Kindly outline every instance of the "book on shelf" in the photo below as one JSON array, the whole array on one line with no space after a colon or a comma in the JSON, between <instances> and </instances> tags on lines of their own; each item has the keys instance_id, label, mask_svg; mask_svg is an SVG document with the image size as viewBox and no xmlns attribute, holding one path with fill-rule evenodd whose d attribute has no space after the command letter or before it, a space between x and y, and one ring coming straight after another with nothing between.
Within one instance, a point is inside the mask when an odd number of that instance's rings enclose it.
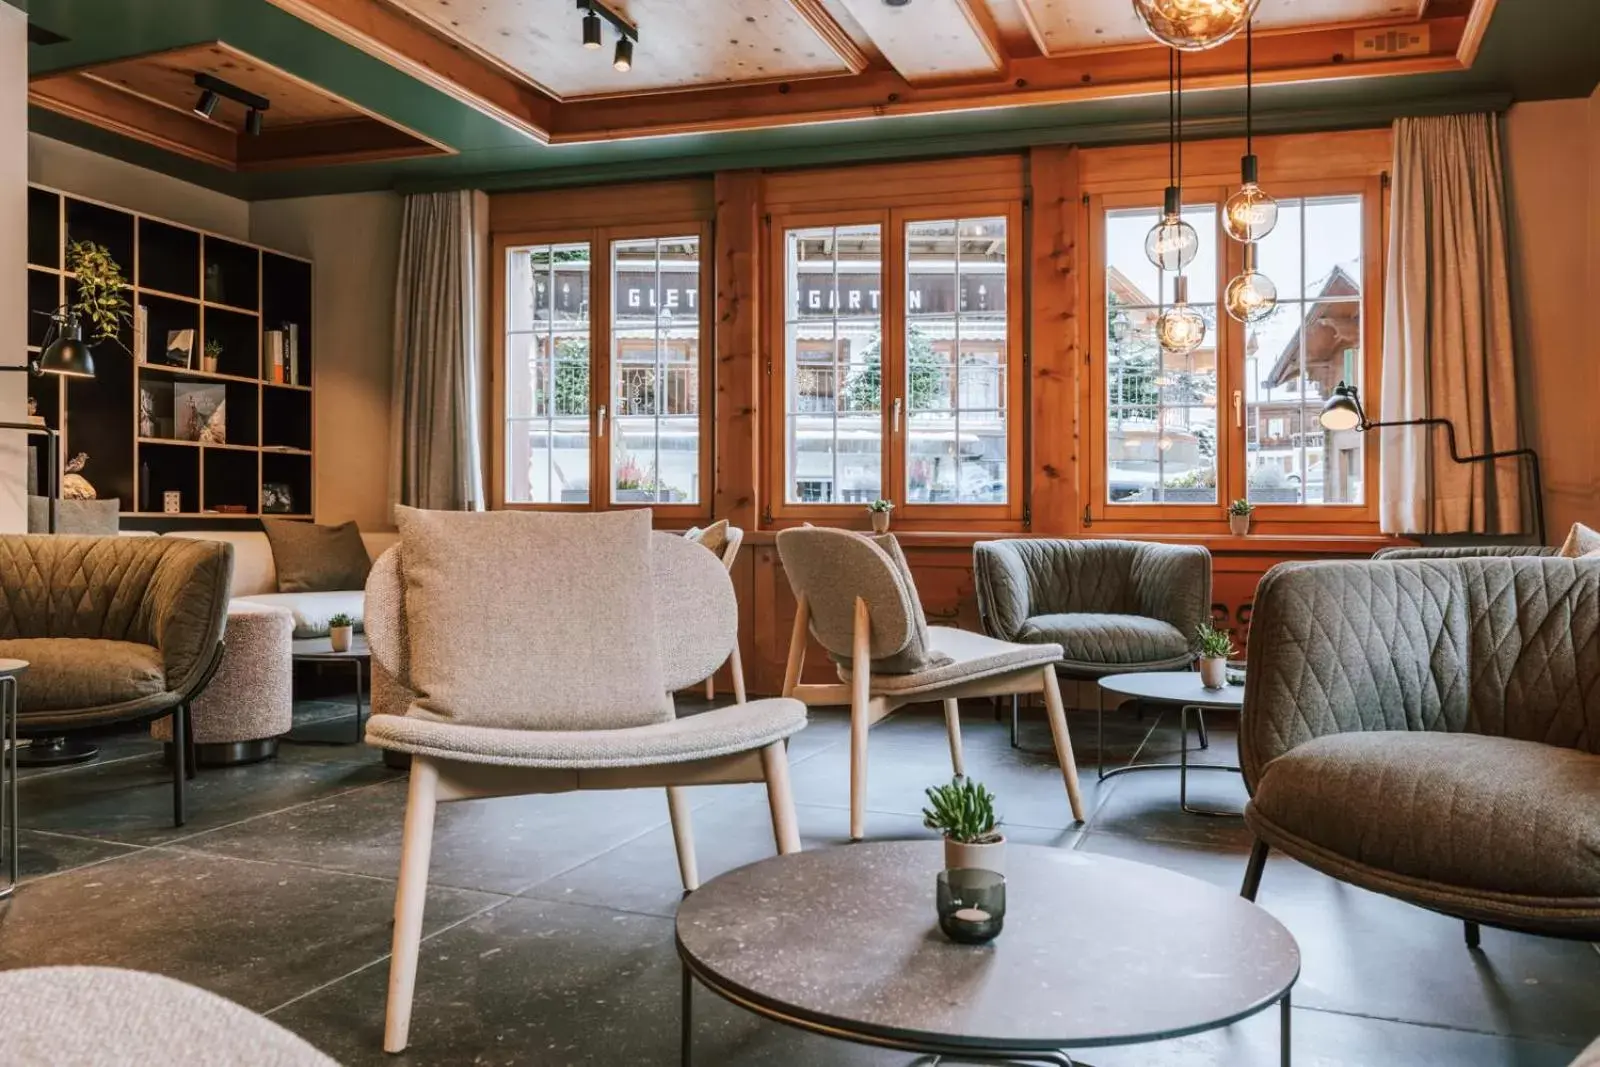
<instances>
[{"instance_id":1,"label":"book on shelf","mask_svg":"<svg viewBox=\"0 0 1600 1067\"><path fill-rule=\"evenodd\" d=\"M287 335L287 342L285 358L288 384L299 385L298 368L299 364L298 323L289 322L284 324Z\"/></svg>"},{"instance_id":2,"label":"book on shelf","mask_svg":"<svg viewBox=\"0 0 1600 1067\"><path fill-rule=\"evenodd\" d=\"M265 332L265 342L263 376L265 380L275 383L283 383L284 373L286 338L284 330L270 330Z\"/></svg>"},{"instance_id":3,"label":"book on shelf","mask_svg":"<svg viewBox=\"0 0 1600 1067\"><path fill-rule=\"evenodd\" d=\"M148 363L148 308L141 303L135 306L134 325L134 351L137 361L141 363Z\"/></svg>"}]
</instances>

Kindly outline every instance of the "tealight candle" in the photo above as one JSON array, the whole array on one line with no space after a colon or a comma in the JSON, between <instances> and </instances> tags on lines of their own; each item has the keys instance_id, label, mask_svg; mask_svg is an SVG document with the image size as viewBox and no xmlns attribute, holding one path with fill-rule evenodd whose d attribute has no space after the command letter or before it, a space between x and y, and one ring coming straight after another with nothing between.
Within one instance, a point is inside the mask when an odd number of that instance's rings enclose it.
<instances>
[{"instance_id":1,"label":"tealight candle","mask_svg":"<svg viewBox=\"0 0 1600 1067\"><path fill-rule=\"evenodd\" d=\"M993 871L963 868L941 871L936 880L936 898L940 927L947 937L959 943L980 944L990 941L1002 931L1005 908L1005 880L1003 875Z\"/></svg>"}]
</instances>

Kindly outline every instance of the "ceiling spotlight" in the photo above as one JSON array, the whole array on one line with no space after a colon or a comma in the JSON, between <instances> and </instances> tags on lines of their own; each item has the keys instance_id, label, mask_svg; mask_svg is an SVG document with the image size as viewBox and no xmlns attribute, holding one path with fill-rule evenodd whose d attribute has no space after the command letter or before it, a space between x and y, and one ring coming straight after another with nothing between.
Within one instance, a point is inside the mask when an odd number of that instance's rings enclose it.
<instances>
[{"instance_id":1,"label":"ceiling spotlight","mask_svg":"<svg viewBox=\"0 0 1600 1067\"><path fill-rule=\"evenodd\" d=\"M246 115L245 128L247 133L251 136L260 136L262 131L263 115L261 110L254 108L249 108Z\"/></svg>"},{"instance_id":2,"label":"ceiling spotlight","mask_svg":"<svg viewBox=\"0 0 1600 1067\"><path fill-rule=\"evenodd\" d=\"M224 97L246 108L245 130L253 137L261 133L263 113L270 108L270 100L204 72L194 74L194 84L202 90L199 101L193 110L196 115L208 119L212 118L219 104L219 99Z\"/></svg>"},{"instance_id":3,"label":"ceiling spotlight","mask_svg":"<svg viewBox=\"0 0 1600 1067\"><path fill-rule=\"evenodd\" d=\"M220 99L217 93L209 89L203 89L199 99L193 109L193 113L203 118L211 118L217 107Z\"/></svg>"},{"instance_id":4,"label":"ceiling spotlight","mask_svg":"<svg viewBox=\"0 0 1600 1067\"><path fill-rule=\"evenodd\" d=\"M613 65L614 69L620 72L626 72L631 70L633 51L633 41L625 36L619 36L615 49Z\"/></svg>"},{"instance_id":5,"label":"ceiling spotlight","mask_svg":"<svg viewBox=\"0 0 1600 1067\"><path fill-rule=\"evenodd\" d=\"M598 50L602 44L602 30L600 17L591 9L583 18L582 39L584 48L591 50Z\"/></svg>"}]
</instances>

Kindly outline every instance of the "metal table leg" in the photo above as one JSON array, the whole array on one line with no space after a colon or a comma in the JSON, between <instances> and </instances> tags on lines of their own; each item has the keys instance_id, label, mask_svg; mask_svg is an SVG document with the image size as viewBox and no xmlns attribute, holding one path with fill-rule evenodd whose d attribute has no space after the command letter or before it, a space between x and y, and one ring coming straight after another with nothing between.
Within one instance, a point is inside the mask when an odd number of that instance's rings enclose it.
<instances>
[{"instance_id":1,"label":"metal table leg","mask_svg":"<svg viewBox=\"0 0 1600 1067\"><path fill-rule=\"evenodd\" d=\"M362 717L363 707L363 662L360 658L352 657L352 661L355 667L355 719L356 743L361 743L364 737Z\"/></svg>"},{"instance_id":2,"label":"metal table leg","mask_svg":"<svg viewBox=\"0 0 1600 1067\"><path fill-rule=\"evenodd\" d=\"M692 1057L692 994L693 980L688 966L680 961L682 975L681 996L680 1045L680 1057L681 1067L691 1067Z\"/></svg>"},{"instance_id":3,"label":"metal table leg","mask_svg":"<svg viewBox=\"0 0 1600 1067\"><path fill-rule=\"evenodd\" d=\"M1188 717L1191 710L1198 716L1203 715L1203 705L1184 705L1180 710L1180 807L1184 813L1217 817L1243 817L1242 812L1197 808L1190 805L1187 800L1187 775L1189 770L1188 751ZM1242 773L1241 768L1212 764L1196 765L1196 770L1226 771L1236 773Z\"/></svg>"},{"instance_id":4,"label":"metal table leg","mask_svg":"<svg viewBox=\"0 0 1600 1067\"><path fill-rule=\"evenodd\" d=\"M1286 992L1280 1002L1280 1067L1291 1067L1291 1005L1292 991Z\"/></svg>"},{"instance_id":5,"label":"metal table leg","mask_svg":"<svg viewBox=\"0 0 1600 1067\"><path fill-rule=\"evenodd\" d=\"M18 710L18 679L13 675L0 678L0 736L6 748L0 755L0 832L3 836L8 882L0 892L0 901L12 896L19 880L20 864L20 830L18 742L17 730Z\"/></svg>"}]
</instances>

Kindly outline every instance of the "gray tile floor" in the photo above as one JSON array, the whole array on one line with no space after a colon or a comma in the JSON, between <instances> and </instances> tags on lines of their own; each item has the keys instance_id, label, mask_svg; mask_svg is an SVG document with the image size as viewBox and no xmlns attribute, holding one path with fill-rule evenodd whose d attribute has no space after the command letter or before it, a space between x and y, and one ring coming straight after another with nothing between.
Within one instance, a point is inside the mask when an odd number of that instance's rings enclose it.
<instances>
[{"instance_id":1,"label":"gray tile floor","mask_svg":"<svg viewBox=\"0 0 1600 1067\"><path fill-rule=\"evenodd\" d=\"M189 827L171 829L169 782L155 746L135 732L111 739L97 764L27 777L22 786L24 887L0 912L0 967L88 962L157 971L209 988L276 1019L347 1064L673 1064L677 1058L678 978L670 923L680 893L665 803L658 791L517 798L441 807L410 1051L397 1059L380 1052L390 918L405 788L374 751L352 744L349 705L306 701L276 762L201 773L192 786ZM1272 859L1259 899L1297 935L1305 960L1295 1006L1296 1064L1320 1067L1563 1065L1600 1029L1600 954L1594 946L1485 930L1481 954L1466 950L1458 923L1340 884L1284 858ZM963 709L969 771L998 793L1012 840L1112 854L1172 868L1234 889L1249 845L1242 823L1178 813L1176 774L1137 774L1098 784L1091 715L1071 716L1091 819L1075 827L1051 757L1014 750L984 704ZM948 752L936 710L900 714L871 734L869 837L927 836L918 819L923 787L948 775ZM786 1031L701 995L696 1040L700 1063L720 1065L902 1065L911 1058ZM842 714L821 712L791 746L794 785L805 847L841 846L847 836L847 732ZM695 827L703 878L770 854L772 845L763 792L755 786L694 789ZM1102 1067L1276 1064L1277 1020L1269 1013L1220 1032L1091 1056ZM1191 780L1197 803L1237 808L1244 796L1236 775L1206 774ZM1108 731L1108 758L1122 759L1151 724L1124 713ZM1146 756L1174 754L1178 731L1167 722L1155 729ZM1207 761L1232 762L1233 733L1218 721ZM1024 721L1024 746L1048 747L1042 722Z\"/></svg>"}]
</instances>

